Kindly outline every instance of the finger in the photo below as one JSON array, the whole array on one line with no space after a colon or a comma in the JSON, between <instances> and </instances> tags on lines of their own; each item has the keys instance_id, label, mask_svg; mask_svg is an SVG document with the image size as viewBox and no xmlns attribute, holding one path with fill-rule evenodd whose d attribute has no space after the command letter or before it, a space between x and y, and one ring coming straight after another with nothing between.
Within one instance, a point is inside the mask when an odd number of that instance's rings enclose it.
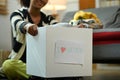
<instances>
[{"instance_id":1,"label":"finger","mask_svg":"<svg viewBox=\"0 0 120 80\"><path fill-rule=\"evenodd\" d=\"M33 30L36 31L37 30L37 26L35 26L37 25L33 26Z\"/></svg>"},{"instance_id":2,"label":"finger","mask_svg":"<svg viewBox=\"0 0 120 80\"><path fill-rule=\"evenodd\" d=\"M37 26L33 26L34 35L37 35L38 33L38 31Z\"/></svg>"},{"instance_id":3,"label":"finger","mask_svg":"<svg viewBox=\"0 0 120 80\"><path fill-rule=\"evenodd\" d=\"M33 28L34 27L29 27L28 33L34 36L35 34Z\"/></svg>"}]
</instances>

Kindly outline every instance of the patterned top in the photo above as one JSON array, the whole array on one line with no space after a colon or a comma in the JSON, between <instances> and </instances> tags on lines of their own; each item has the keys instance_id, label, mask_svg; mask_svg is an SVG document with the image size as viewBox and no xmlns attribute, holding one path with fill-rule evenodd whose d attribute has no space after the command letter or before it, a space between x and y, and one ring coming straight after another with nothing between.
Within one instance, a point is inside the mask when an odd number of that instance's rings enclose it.
<instances>
[{"instance_id":1,"label":"patterned top","mask_svg":"<svg viewBox=\"0 0 120 80\"><path fill-rule=\"evenodd\" d=\"M28 12L28 9L23 7L20 9L16 10L12 13L10 17L10 21L12 28L12 32L13 40L12 38L13 42L13 48L11 52L11 53L8 58L13 59L20 59L25 62L26 62L26 50L25 43L26 45L25 40L25 36L26 32L23 28L34 24ZM38 25L40 27L42 27L46 25L49 25L57 23L57 21L50 15L46 15L42 12L40 10L41 19Z\"/></svg>"}]
</instances>

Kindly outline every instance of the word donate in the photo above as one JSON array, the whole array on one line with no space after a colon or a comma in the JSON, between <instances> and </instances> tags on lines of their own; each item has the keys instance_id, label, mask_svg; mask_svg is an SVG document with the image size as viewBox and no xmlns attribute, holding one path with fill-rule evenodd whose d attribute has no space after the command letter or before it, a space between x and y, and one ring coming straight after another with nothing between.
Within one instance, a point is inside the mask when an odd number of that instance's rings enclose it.
<instances>
[{"instance_id":1,"label":"word donate","mask_svg":"<svg viewBox=\"0 0 120 80\"><path fill-rule=\"evenodd\" d=\"M56 40L55 47L55 62L61 63L65 63L78 64L83 64L84 62L84 51L83 53L84 50L82 48L83 44L72 41L70 41L58 40L57 42Z\"/></svg>"}]
</instances>

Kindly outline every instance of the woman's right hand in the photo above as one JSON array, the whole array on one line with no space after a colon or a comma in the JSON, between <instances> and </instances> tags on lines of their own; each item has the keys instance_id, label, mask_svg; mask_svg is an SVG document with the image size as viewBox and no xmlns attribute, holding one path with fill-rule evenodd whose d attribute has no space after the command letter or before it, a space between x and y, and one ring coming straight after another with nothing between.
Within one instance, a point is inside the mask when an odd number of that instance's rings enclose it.
<instances>
[{"instance_id":1,"label":"woman's right hand","mask_svg":"<svg viewBox=\"0 0 120 80\"><path fill-rule=\"evenodd\" d=\"M32 36L36 36L38 34L38 30L37 27L39 26L35 25L33 25L28 28L28 33L32 35Z\"/></svg>"}]
</instances>

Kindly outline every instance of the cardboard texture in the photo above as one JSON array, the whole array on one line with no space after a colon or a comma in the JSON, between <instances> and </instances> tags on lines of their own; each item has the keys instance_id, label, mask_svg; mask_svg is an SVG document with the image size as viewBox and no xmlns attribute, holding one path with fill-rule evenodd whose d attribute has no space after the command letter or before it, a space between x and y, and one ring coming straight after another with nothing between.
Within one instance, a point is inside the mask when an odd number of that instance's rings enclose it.
<instances>
[{"instance_id":1,"label":"cardboard texture","mask_svg":"<svg viewBox=\"0 0 120 80\"><path fill-rule=\"evenodd\" d=\"M91 76L92 74L92 29L80 28L73 28L63 27L59 26L61 27L42 27L38 28L38 35L36 36L32 36L28 34L27 35L26 39L27 43L27 73L31 75L34 75L46 78L62 77L66 77Z\"/></svg>"}]
</instances>

